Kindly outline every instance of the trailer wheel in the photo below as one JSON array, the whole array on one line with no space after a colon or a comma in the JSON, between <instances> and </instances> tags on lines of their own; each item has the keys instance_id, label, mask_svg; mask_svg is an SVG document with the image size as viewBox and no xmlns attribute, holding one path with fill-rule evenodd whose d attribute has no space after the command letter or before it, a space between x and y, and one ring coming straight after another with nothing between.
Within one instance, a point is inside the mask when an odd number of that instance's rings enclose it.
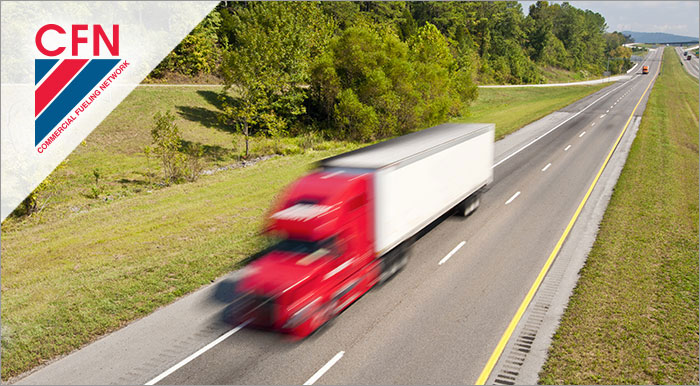
<instances>
[{"instance_id":1,"label":"trailer wheel","mask_svg":"<svg viewBox=\"0 0 700 386\"><path fill-rule=\"evenodd\" d=\"M475 193L467 198L457 205L457 214L463 217L466 217L473 213L478 207L480 203L480 197L479 193Z\"/></svg>"}]
</instances>

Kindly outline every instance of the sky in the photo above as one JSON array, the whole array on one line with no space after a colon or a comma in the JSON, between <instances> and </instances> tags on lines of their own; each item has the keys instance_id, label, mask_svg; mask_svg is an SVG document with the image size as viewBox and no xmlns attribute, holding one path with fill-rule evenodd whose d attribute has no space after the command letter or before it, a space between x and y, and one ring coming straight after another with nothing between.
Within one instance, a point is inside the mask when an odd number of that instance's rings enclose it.
<instances>
[{"instance_id":1,"label":"sky","mask_svg":"<svg viewBox=\"0 0 700 386\"><path fill-rule=\"evenodd\" d=\"M625 30L639 32L661 32L694 37L699 37L699 1L569 1L569 3L577 8L590 10L599 13L605 18L609 32ZM527 14L530 6L536 1L521 1L525 14Z\"/></svg>"}]
</instances>

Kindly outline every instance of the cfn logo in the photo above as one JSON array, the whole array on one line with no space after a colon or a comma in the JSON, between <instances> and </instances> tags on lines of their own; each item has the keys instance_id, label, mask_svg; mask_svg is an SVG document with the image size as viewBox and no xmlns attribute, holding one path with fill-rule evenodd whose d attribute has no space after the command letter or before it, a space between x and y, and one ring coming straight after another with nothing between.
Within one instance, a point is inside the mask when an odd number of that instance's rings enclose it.
<instances>
[{"instance_id":1,"label":"cfn logo","mask_svg":"<svg viewBox=\"0 0 700 386\"><path fill-rule=\"evenodd\" d=\"M101 25L92 25L92 34L90 34L90 27L86 24L75 24L70 27L70 39L60 36L67 34L66 30L58 24L47 24L40 28L36 35L35 41L37 48L41 54L51 57L60 55L66 50L68 41L70 43L71 51L71 56L78 56L80 45L92 43L92 56L100 56L100 50L101 44L104 45L111 56L119 56L119 24L112 25L111 39L107 34ZM51 39L51 35L55 35L52 40L58 40L58 43L52 42L55 45L47 47L44 43L45 35Z\"/></svg>"}]
</instances>

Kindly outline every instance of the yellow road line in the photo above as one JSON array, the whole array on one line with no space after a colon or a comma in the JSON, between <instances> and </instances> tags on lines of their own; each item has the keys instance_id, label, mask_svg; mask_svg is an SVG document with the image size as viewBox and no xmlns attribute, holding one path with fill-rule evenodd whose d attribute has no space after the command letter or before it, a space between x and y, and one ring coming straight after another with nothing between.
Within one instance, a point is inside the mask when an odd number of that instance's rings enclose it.
<instances>
[{"instance_id":1,"label":"yellow road line","mask_svg":"<svg viewBox=\"0 0 700 386\"><path fill-rule=\"evenodd\" d=\"M657 71L637 103L616 141L612 147L600 169L563 233L536 279L501 338L475 383L477 385L484 385L491 373L502 353L507 343L542 282L545 276L556 257L563 244L599 179L603 171L627 129L639 105L649 89L654 79L658 74L658 68Z\"/></svg>"}]
</instances>

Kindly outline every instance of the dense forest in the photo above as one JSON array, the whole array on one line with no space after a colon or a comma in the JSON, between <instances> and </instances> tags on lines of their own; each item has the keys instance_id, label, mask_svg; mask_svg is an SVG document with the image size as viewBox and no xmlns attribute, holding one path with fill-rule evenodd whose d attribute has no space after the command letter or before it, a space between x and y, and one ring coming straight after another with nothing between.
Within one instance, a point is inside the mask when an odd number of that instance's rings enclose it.
<instances>
[{"instance_id":1,"label":"dense forest","mask_svg":"<svg viewBox=\"0 0 700 386\"><path fill-rule=\"evenodd\" d=\"M622 45L627 38L619 32L607 33L605 20L600 14L576 8L568 3L552 4L541 0L526 10L517 2L226 2L219 4L159 65L149 77L154 80L172 73L193 77L209 74L224 85L220 98L220 124L236 126L246 135L295 135L310 131L337 138L372 140L401 134L442 122L453 117L467 114L468 105L477 97L477 84L518 84L543 82L542 69L557 68L579 73L583 76L599 75L608 70L614 74L629 69L631 51Z\"/></svg>"}]
</instances>

